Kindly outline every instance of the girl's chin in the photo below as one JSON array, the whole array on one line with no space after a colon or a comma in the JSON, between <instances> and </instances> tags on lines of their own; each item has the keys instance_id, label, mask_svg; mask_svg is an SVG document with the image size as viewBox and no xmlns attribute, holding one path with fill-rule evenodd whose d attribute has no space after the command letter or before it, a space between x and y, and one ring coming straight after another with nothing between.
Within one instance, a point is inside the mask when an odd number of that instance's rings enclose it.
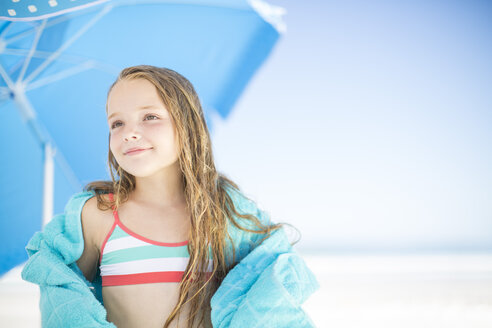
<instances>
[{"instance_id":1,"label":"girl's chin","mask_svg":"<svg viewBox=\"0 0 492 328\"><path fill-rule=\"evenodd\" d=\"M179 158L177 157L168 163L164 162L164 164L155 166L151 161L146 160L134 162L124 162L123 165L119 164L122 169L129 174L137 178L143 178L152 176L164 172L162 171L173 170L179 168Z\"/></svg>"}]
</instances>

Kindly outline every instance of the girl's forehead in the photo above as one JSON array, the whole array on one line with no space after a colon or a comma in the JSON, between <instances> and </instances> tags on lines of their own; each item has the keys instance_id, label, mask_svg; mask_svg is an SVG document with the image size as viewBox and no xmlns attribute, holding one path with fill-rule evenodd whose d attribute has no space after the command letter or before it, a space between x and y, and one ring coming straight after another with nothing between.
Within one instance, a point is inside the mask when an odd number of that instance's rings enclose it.
<instances>
[{"instance_id":1,"label":"girl's forehead","mask_svg":"<svg viewBox=\"0 0 492 328\"><path fill-rule=\"evenodd\" d=\"M159 98L159 96L156 87L149 81L145 79L139 78L140 79L124 80L118 81L112 88L108 95L108 99L117 98L133 98L137 97L152 98Z\"/></svg>"},{"instance_id":2,"label":"girl's forehead","mask_svg":"<svg viewBox=\"0 0 492 328\"><path fill-rule=\"evenodd\" d=\"M163 108L165 109L165 106L155 86L150 82L144 79L135 79L133 80L126 80L118 81L109 92L107 102L107 114L112 115L114 111L125 110L132 110L151 106Z\"/></svg>"}]
</instances>

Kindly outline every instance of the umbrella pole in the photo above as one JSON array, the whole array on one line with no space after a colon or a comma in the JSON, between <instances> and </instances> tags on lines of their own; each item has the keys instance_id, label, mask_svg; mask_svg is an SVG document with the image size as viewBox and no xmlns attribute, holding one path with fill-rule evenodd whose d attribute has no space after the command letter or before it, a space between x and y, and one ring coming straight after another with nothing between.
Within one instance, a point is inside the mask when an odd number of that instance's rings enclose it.
<instances>
[{"instance_id":1,"label":"umbrella pole","mask_svg":"<svg viewBox=\"0 0 492 328\"><path fill-rule=\"evenodd\" d=\"M50 142L51 138L44 127L36 121L36 114L30 103L26 97L25 92L24 85L20 83L13 84L11 81L10 85L14 100L17 104L19 110L23 119L31 129L43 149L44 161L43 180L43 205L42 228L51 220L53 214L54 186L54 158L55 150ZM0 67L0 72L4 69ZM10 82L10 79L6 80Z\"/></svg>"},{"instance_id":2,"label":"umbrella pole","mask_svg":"<svg viewBox=\"0 0 492 328\"><path fill-rule=\"evenodd\" d=\"M46 142L44 145L44 171L43 194L43 215L42 228L51 220L53 214L54 192L54 159L53 161L55 151L52 147L50 142Z\"/></svg>"}]
</instances>

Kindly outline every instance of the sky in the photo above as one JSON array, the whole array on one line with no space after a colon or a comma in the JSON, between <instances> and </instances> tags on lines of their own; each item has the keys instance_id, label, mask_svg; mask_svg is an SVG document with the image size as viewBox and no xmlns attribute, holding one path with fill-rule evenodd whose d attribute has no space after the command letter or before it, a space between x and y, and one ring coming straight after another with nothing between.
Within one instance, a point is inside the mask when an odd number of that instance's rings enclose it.
<instances>
[{"instance_id":1,"label":"sky","mask_svg":"<svg viewBox=\"0 0 492 328\"><path fill-rule=\"evenodd\" d=\"M490 252L492 248L492 88L492 3L485 1L412 1L408 2L374 1L280 1L268 1L287 10L284 18L287 28L267 60L253 78L226 121L214 116L212 136L216 163L219 170L231 178L277 222L289 222L301 232L298 249L309 251L336 252L426 252L457 251Z\"/></svg>"}]
</instances>

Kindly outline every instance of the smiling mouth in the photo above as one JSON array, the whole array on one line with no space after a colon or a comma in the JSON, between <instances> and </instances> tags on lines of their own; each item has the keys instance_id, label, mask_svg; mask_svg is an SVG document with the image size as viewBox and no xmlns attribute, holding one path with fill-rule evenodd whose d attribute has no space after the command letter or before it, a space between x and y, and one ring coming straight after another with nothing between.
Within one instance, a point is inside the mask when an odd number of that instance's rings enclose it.
<instances>
[{"instance_id":1,"label":"smiling mouth","mask_svg":"<svg viewBox=\"0 0 492 328\"><path fill-rule=\"evenodd\" d=\"M145 149L142 149L130 151L124 154L127 155L133 155L141 153L148 150L152 149L153 148L149 148Z\"/></svg>"}]
</instances>

